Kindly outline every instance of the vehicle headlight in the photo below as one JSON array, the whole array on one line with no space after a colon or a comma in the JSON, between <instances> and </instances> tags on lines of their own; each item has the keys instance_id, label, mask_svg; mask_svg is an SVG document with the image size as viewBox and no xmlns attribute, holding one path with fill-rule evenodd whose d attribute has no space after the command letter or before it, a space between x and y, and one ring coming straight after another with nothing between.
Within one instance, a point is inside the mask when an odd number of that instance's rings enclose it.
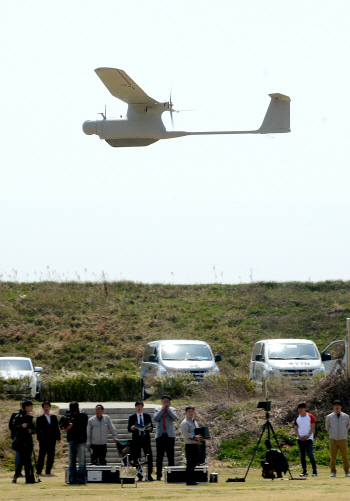
<instances>
[{"instance_id":1,"label":"vehicle headlight","mask_svg":"<svg viewBox=\"0 0 350 501\"><path fill-rule=\"evenodd\" d=\"M278 369L271 367L269 367L265 369L265 377L268 377L274 375L280 375L280 371Z\"/></svg>"}]
</instances>

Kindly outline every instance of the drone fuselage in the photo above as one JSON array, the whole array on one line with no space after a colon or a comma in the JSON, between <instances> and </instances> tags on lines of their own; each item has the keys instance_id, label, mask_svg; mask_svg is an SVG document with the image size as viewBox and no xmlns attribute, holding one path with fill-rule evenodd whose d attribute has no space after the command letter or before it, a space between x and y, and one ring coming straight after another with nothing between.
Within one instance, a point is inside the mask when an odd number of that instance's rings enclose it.
<instances>
[{"instance_id":1,"label":"drone fuselage","mask_svg":"<svg viewBox=\"0 0 350 501\"><path fill-rule=\"evenodd\" d=\"M154 104L149 106L136 104L129 105L126 117L118 118L105 118L93 121L87 120L83 125L83 130L85 134L91 135L96 134L102 139L148 138L153 139L162 139L175 136L171 131L167 132L161 118L162 113L169 110L169 102L164 102Z\"/></svg>"}]
</instances>

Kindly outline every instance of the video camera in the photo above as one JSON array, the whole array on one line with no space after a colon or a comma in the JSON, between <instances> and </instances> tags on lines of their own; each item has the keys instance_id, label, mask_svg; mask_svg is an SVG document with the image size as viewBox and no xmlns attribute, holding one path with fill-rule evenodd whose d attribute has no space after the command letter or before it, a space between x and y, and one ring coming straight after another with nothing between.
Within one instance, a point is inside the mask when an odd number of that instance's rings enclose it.
<instances>
[{"instance_id":1,"label":"video camera","mask_svg":"<svg viewBox=\"0 0 350 501\"><path fill-rule=\"evenodd\" d=\"M60 418L59 425L60 429L65 428L71 423L73 422L74 417L73 413L69 410L66 410L66 411L65 415Z\"/></svg>"}]
</instances>

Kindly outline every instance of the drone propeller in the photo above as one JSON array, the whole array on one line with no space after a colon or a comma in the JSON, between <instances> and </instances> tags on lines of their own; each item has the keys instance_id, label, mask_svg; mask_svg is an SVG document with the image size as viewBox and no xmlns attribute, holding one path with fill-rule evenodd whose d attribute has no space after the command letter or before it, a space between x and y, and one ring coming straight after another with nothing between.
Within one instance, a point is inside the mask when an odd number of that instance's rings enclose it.
<instances>
[{"instance_id":1,"label":"drone propeller","mask_svg":"<svg viewBox=\"0 0 350 501\"><path fill-rule=\"evenodd\" d=\"M169 106L171 120L172 126L172 128L174 128L173 113L173 112L177 110L173 110L173 105L171 96L171 92L170 90Z\"/></svg>"},{"instance_id":2,"label":"drone propeller","mask_svg":"<svg viewBox=\"0 0 350 501\"><path fill-rule=\"evenodd\" d=\"M178 110L173 109L173 105L171 96L171 92L170 91L169 106L170 116L171 118L172 128L174 128L173 114L174 112L178 113L184 111L194 111L194 109L190 109Z\"/></svg>"}]
</instances>

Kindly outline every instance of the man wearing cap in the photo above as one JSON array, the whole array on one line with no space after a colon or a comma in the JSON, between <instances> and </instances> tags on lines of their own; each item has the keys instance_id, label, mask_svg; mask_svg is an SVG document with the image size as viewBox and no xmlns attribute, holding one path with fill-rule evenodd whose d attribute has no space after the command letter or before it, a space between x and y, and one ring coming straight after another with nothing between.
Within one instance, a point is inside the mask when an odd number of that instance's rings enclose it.
<instances>
[{"instance_id":1,"label":"man wearing cap","mask_svg":"<svg viewBox=\"0 0 350 501\"><path fill-rule=\"evenodd\" d=\"M157 476L156 480L161 480L162 474L162 466L164 453L166 453L168 460L168 466L174 466L174 458L175 436L176 436L174 422L178 419L175 408L171 407L171 397L168 395L163 395L161 400L162 402L162 406L155 409L154 414L154 420L157 424L156 435L156 443L157 459L156 463L157 467Z\"/></svg>"}]
</instances>

